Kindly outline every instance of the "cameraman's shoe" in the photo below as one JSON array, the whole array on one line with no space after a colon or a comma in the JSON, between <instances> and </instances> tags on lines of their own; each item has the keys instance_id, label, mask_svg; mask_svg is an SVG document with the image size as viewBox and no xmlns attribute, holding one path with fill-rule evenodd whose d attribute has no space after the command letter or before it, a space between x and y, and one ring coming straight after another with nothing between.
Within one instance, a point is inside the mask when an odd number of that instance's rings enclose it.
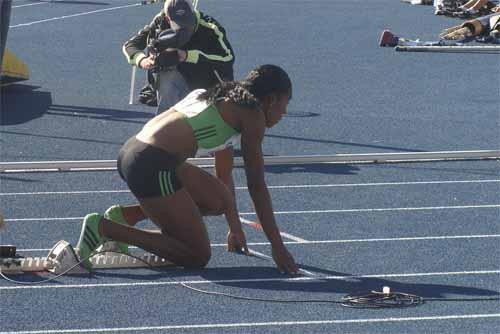
<instances>
[{"instance_id":1,"label":"cameraman's shoe","mask_svg":"<svg viewBox=\"0 0 500 334\"><path fill-rule=\"evenodd\" d=\"M139 102L146 105L154 107L158 106L157 95L156 97L156 92L150 83L141 89L139 96Z\"/></svg>"}]
</instances>

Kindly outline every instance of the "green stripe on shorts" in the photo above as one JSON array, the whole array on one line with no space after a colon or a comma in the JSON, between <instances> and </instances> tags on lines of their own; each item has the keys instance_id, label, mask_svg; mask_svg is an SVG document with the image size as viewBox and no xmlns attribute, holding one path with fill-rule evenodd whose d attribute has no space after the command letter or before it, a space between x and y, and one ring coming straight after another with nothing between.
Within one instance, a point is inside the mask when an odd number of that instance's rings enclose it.
<instances>
[{"instance_id":1,"label":"green stripe on shorts","mask_svg":"<svg viewBox=\"0 0 500 334\"><path fill-rule=\"evenodd\" d=\"M166 195L165 190L164 183L163 185L162 177L164 172L160 171L159 174L159 183L162 197Z\"/></svg>"},{"instance_id":2,"label":"green stripe on shorts","mask_svg":"<svg viewBox=\"0 0 500 334\"><path fill-rule=\"evenodd\" d=\"M166 196L170 195L174 193L174 188L172 184L171 177L171 171L160 171L159 174L159 180L160 188L162 196Z\"/></svg>"}]
</instances>

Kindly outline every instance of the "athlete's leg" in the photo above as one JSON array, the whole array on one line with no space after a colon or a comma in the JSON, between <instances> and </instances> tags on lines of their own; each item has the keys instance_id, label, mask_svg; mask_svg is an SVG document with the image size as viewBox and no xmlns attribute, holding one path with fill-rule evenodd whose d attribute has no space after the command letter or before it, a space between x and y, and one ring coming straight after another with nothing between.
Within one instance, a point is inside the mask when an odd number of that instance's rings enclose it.
<instances>
[{"instance_id":1,"label":"athlete's leg","mask_svg":"<svg viewBox=\"0 0 500 334\"><path fill-rule=\"evenodd\" d=\"M147 217L139 204L132 205L128 205L124 206L120 205L115 205L111 207L106 211L109 213L106 218L113 221L127 225L131 226L135 226L139 222L147 218Z\"/></svg>"},{"instance_id":2,"label":"athlete's leg","mask_svg":"<svg viewBox=\"0 0 500 334\"><path fill-rule=\"evenodd\" d=\"M148 218L159 227L161 232L147 231L129 226L113 223L103 219L100 225L100 231L104 237L108 237L114 240L134 245L168 260L176 264L187 267L203 267L208 263L211 253L208 235L200 214L194 202L187 191L183 188L168 196L138 199L143 211Z\"/></svg>"},{"instance_id":3,"label":"athlete's leg","mask_svg":"<svg viewBox=\"0 0 500 334\"><path fill-rule=\"evenodd\" d=\"M225 213L229 201L234 200L228 197L234 192L234 185L232 190L222 182L206 171L189 163L185 163L179 169L178 176L196 204L203 216L214 215L221 215ZM120 206L121 213L126 224L133 226L142 220L147 218L140 205Z\"/></svg>"},{"instance_id":4,"label":"athlete's leg","mask_svg":"<svg viewBox=\"0 0 500 334\"><path fill-rule=\"evenodd\" d=\"M178 169L177 175L190 195L193 199L200 211L202 215L206 216L211 215L220 215L225 214L228 208L234 201L234 197L228 187L219 179L203 169L188 163L183 163Z\"/></svg>"},{"instance_id":5,"label":"athlete's leg","mask_svg":"<svg viewBox=\"0 0 500 334\"><path fill-rule=\"evenodd\" d=\"M132 137L124 145L120 151L118 158L118 171L121 177L125 180L139 202L140 210L136 207L128 207L128 216L137 219L147 217L161 229L154 232L137 229L126 223L117 224L115 219L109 214L99 221L99 231L101 235L112 240L137 246L182 266L196 267L205 266L210 257L210 245L207 233L198 208L189 193L183 185L178 174L179 167L176 156L144 143Z\"/></svg>"}]
</instances>

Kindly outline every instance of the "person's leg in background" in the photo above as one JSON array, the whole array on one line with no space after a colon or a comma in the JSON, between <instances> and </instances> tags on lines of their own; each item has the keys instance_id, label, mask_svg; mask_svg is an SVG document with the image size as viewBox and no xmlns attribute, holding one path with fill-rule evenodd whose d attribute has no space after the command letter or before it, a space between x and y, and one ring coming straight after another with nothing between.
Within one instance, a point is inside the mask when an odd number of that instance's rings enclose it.
<instances>
[{"instance_id":1,"label":"person's leg in background","mask_svg":"<svg viewBox=\"0 0 500 334\"><path fill-rule=\"evenodd\" d=\"M185 97L189 92L189 88L184 78L181 73L174 68L170 70L164 71L160 71L157 75L157 93L158 105L156 114L157 115L166 111L174 105Z\"/></svg>"}]
</instances>

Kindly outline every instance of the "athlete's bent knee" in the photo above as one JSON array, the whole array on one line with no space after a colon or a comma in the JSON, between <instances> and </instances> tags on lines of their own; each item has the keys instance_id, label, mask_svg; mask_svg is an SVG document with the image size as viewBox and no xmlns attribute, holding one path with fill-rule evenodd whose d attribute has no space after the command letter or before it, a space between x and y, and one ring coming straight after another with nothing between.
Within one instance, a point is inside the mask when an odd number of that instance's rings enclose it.
<instances>
[{"instance_id":1,"label":"athlete's bent knee","mask_svg":"<svg viewBox=\"0 0 500 334\"><path fill-rule=\"evenodd\" d=\"M193 268L202 268L206 267L210 260L211 256L211 252L209 249L208 252L199 253L195 255L193 255L191 259L187 265L184 267Z\"/></svg>"}]
</instances>

